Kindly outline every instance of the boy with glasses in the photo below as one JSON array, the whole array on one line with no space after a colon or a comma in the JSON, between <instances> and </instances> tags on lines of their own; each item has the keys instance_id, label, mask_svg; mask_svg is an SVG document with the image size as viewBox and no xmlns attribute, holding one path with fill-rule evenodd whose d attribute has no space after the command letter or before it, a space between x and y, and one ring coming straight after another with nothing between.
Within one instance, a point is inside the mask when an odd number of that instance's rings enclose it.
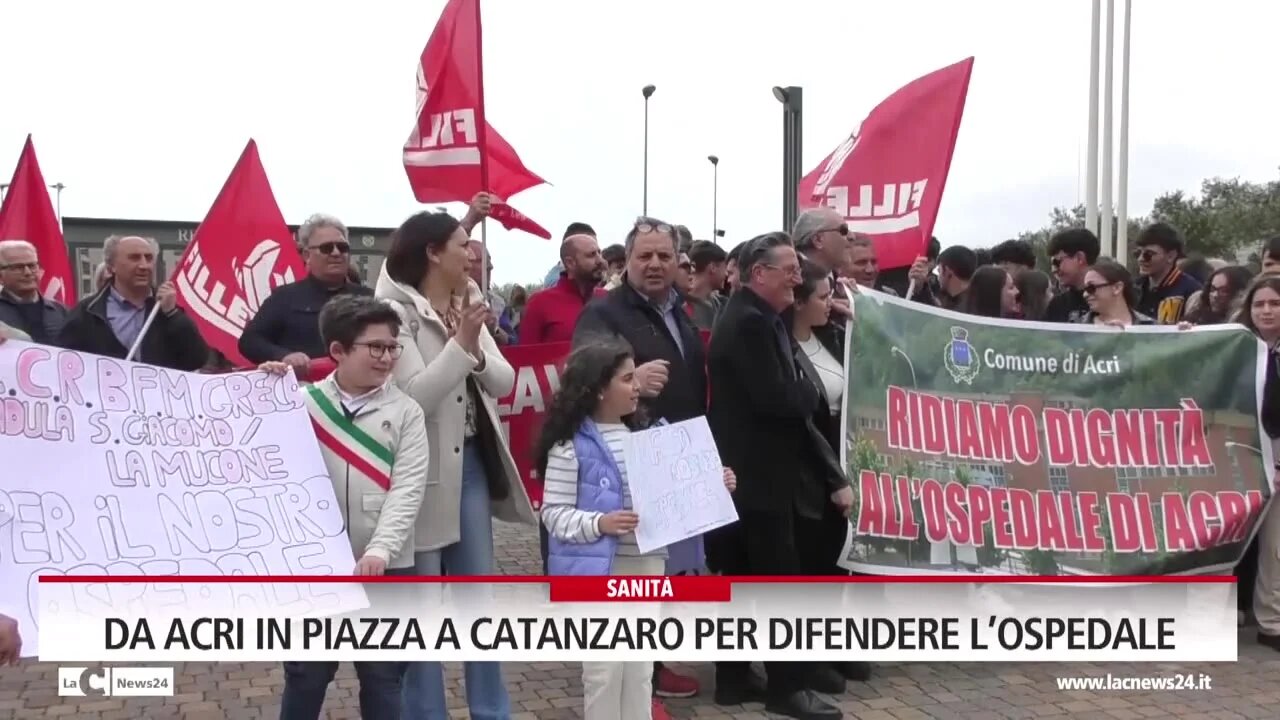
<instances>
[{"instance_id":1,"label":"boy with glasses","mask_svg":"<svg viewBox=\"0 0 1280 720\"><path fill-rule=\"evenodd\" d=\"M1153 224L1142 230L1137 239L1135 255L1140 277L1136 284L1139 296L1135 311L1154 319L1159 324L1177 324L1182 318L1188 299L1202 288L1201 283L1178 269L1177 262L1185 255L1185 244L1178 230L1169 224L1160 222Z\"/></svg>"},{"instance_id":2,"label":"boy with glasses","mask_svg":"<svg viewBox=\"0 0 1280 720\"><path fill-rule=\"evenodd\" d=\"M393 307L373 298L345 295L329 301L319 315L320 334L337 367L331 375L301 390L357 561L351 575L413 574L413 531L425 491L429 457L425 418L419 405L388 381L403 347L397 342L400 320ZM337 662L286 662L280 720L316 720L321 716L326 690L336 672ZM398 720L401 716L401 686L406 662L356 661L361 717L371 720ZM259 369L283 375L292 367L284 362L265 362Z\"/></svg>"},{"instance_id":3,"label":"boy with glasses","mask_svg":"<svg viewBox=\"0 0 1280 720\"><path fill-rule=\"evenodd\" d=\"M1059 291L1048 304L1044 318L1045 322L1074 323L1081 322L1091 312L1083 291L1086 274L1096 262L1100 253L1100 242L1094 233L1086 228L1074 228L1058 232L1050 238L1047 249L1053 272L1059 284Z\"/></svg>"}]
</instances>

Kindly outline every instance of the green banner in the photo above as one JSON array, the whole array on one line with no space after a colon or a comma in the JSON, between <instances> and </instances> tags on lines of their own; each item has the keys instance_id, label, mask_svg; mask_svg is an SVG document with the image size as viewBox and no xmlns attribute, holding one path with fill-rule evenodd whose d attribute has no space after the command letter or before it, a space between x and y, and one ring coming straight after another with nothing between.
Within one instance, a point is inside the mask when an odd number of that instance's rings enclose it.
<instances>
[{"instance_id":1,"label":"green banner","mask_svg":"<svg viewBox=\"0 0 1280 720\"><path fill-rule=\"evenodd\" d=\"M967 316L866 291L857 297L848 337L843 459L853 481L856 503L841 564L851 570L876 574L959 573L1034 575L1140 575L1201 574L1227 571L1243 555L1270 497L1274 471L1273 448L1260 426L1259 410L1268 352L1256 337L1236 324L1179 331L1172 327L1109 327L1018 322Z\"/></svg>"}]
</instances>

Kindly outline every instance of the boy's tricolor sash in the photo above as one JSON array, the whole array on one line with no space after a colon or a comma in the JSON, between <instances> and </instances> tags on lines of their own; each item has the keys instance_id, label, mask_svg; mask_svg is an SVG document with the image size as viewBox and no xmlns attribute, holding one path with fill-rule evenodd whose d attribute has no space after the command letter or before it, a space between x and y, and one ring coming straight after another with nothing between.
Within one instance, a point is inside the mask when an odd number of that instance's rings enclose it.
<instances>
[{"instance_id":1,"label":"boy's tricolor sash","mask_svg":"<svg viewBox=\"0 0 1280 720\"><path fill-rule=\"evenodd\" d=\"M325 447L371 479L384 490L390 489L393 458L391 450L379 443L358 427L315 385L307 385L304 392L307 407L319 442Z\"/></svg>"}]
</instances>

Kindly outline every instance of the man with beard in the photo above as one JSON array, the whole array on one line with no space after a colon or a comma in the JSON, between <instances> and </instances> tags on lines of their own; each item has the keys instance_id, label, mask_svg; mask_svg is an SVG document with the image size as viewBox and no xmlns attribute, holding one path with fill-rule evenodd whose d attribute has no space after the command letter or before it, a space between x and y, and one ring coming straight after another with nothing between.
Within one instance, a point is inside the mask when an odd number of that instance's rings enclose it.
<instances>
[{"instance_id":1,"label":"man with beard","mask_svg":"<svg viewBox=\"0 0 1280 720\"><path fill-rule=\"evenodd\" d=\"M580 313L590 300L605 294L602 284L607 267L596 238L591 234L572 234L563 241L560 250L562 270L556 283L533 294L528 301L521 324L520 339L521 345L571 341Z\"/></svg>"}]
</instances>

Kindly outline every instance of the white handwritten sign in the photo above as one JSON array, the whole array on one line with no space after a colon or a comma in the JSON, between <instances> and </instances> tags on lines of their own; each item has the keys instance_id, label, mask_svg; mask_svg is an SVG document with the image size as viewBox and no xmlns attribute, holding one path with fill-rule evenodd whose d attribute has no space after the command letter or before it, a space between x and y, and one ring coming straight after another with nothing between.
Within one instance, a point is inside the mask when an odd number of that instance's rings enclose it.
<instances>
[{"instance_id":1,"label":"white handwritten sign","mask_svg":"<svg viewBox=\"0 0 1280 720\"><path fill-rule=\"evenodd\" d=\"M723 481L723 469L715 443L705 417L700 417L631 434L625 449L628 478L634 509L641 519L635 533L640 552L649 552L737 521L738 517L729 492Z\"/></svg>"},{"instance_id":2,"label":"white handwritten sign","mask_svg":"<svg viewBox=\"0 0 1280 720\"><path fill-rule=\"evenodd\" d=\"M145 613L201 608L297 615L340 613L368 606L360 586L316 584L212 583L95 584L39 583L41 575L158 576L348 575L355 565L340 511L295 379L255 372L204 376L11 340L0 346L0 609L19 620L26 653L37 650L37 621L82 614L101 616L113 609Z\"/></svg>"}]
</instances>

